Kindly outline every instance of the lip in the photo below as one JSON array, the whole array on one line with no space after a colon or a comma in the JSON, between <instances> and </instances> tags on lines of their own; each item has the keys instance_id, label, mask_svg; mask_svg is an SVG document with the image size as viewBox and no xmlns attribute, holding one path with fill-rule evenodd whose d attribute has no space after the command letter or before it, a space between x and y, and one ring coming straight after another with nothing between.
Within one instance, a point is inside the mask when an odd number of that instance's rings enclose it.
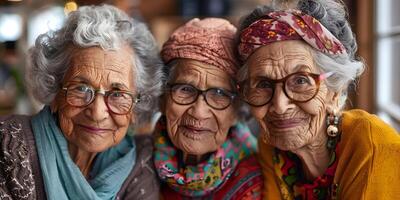
<instances>
[{"instance_id":1,"label":"lip","mask_svg":"<svg viewBox=\"0 0 400 200\"><path fill-rule=\"evenodd\" d=\"M305 119L301 118L294 118L292 119L277 119L269 120L269 122L274 128L281 129L290 129L295 127L300 126Z\"/></svg>"},{"instance_id":2,"label":"lip","mask_svg":"<svg viewBox=\"0 0 400 200\"><path fill-rule=\"evenodd\" d=\"M199 134L205 133L207 132L211 132L211 130L207 128L203 127L199 127L187 125L183 125L179 127L183 128L188 131L192 133Z\"/></svg>"},{"instance_id":3,"label":"lip","mask_svg":"<svg viewBox=\"0 0 400 200\"><path fill-rule=\"evenodd\" d=\"M112 129L101 128L90 126L79 124L78 126L85 130L86 132L94 134L103 134L107 132L112 131Z\"/></svg>"}]
</instances>

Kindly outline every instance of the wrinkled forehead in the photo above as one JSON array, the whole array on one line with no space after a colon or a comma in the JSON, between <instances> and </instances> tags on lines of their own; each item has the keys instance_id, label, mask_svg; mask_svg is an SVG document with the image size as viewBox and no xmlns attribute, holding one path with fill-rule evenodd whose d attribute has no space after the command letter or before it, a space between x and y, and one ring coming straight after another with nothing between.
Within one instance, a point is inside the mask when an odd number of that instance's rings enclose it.
<instances>
[{"instance_id":1,"label":"wrinkled forehead","mask_svg":"<svg viewBox=\"0 0 400 200\"><path fill-rule=\"evenodd\" d=\"M93 47L81 49L77 49L73 51L71 59L71 64L76 65L87 66L96 68L109 70L120 71L125 66L132 66L133 60L134 55L132 50L128 47L124 46L123 48L116 50L104 50L98 47Z\"/></svg>"},{"instance_id":2,"label":"wrinkled forehead","mask_svg":"<svg viewBox=\"0 0 400 200\"><path fill-rule=\"evenodd\" d=\"M176 82L181 82L188 83L196 85L202 83L207 87L230 87L232 81L228 73L217 67L199 61L188 59L179 59L175 65L174 80Z\"/></svg>"},{"instance_id":3,"label":"wrinkled forehead","mask_svg":"<svg viewBox=\"0 0 400 200\"><path fill-rule=\"evenodd\" d=\"M133 71L133 51L129 48L125 47L117 50L104 50L100 48L96 47L91 47L89 48L81 49L77 49L73 52L69 68L64 78L64 82L73 80L77 79L82 80L91 84L97 85L101 84L105 86L110 84L119 83L123 84L127 86L133 86L133 76L135 75Z\"/></svg>"},{"instance_id":4,"label":"wrinkled forehead","mask_svg":"<svg viewBox=\"0 0 400 200\"><path fill-rule=\"evenodd\" d=\"M314 72L317 71L315 63L313 56L312 48L308 45L301 41L295 41L282 41L263 46L256 50L249 58L246 63L249 68L251 74L256 74L262 72L272 72L277 70L284 74L291 73L297 71L301 68L310 68L305 71L310 71Z\"/></svg>"}]
</instances>

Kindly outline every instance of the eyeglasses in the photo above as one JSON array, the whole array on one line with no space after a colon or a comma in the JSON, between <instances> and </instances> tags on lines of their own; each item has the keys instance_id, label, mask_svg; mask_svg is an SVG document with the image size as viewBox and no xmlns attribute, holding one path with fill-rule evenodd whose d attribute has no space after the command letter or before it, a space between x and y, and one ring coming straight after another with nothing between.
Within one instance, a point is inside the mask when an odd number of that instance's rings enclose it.
<instances>
[{"instance_id":1,"label":"eyeglasses","mask_svg":"<svg viewBox=\"0 0 400 200\"><path fill-rule=\"evenodd\" d=\"M314 98L317 94L319 90L320 82L333 74L333 72L330 72L322 74L316 74L305 72L298 72L289 75L281 79L277 80L273 80L265 77L255 78L256 79L251 81L247 80L241 83L240 92L246 102L252 106L258 107L263 106L267 104L272 100L275 90L276 84L283 83L283 90L285 95L291 100L295 102L306 102Z\"/></svg>"},{"instance_id":2,"label":"eyeglasses","mask_svg":"<svg viewBox=\"0 0 400 200\"><path fill-rule=\"evenodd\" d=\"M88 85L80 83L75 83L65 87L61 88L66 91L66 101L69 105L79 107L83 107L87 106L93 102L97 93L104 95L106 105L111 112L115 114L122 115L127 114L130 112L133 105L139 102L140 98L139 96L136 97L130 92L122 90L112 90L108 91L100 90L96 90L92 87Z\"/></svg>"},{"instance_id":3,"label":"eyeglasses","mask_svg":"<svg viewBox=\"0 0 400 200\"><path fill-rule=\"evenodd\" d=\"M203 95L206 103L212 108L219 110L223 110L229 107L236 95L235 93L219 88L210 88L206 90L200 90L189 84L173 84L169 85L169 89L172 100L176 103L180 105L188 105L193 103L197 100L199 95Z\"/></svg>"}]
</instances>

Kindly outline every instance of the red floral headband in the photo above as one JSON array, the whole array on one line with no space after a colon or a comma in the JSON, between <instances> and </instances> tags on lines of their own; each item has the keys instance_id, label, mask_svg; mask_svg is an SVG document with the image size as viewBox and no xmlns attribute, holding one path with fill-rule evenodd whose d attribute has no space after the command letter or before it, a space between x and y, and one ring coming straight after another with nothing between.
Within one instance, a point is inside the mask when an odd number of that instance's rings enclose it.
<instances>
[{"instance_id":1,"label":"red floral headband","mask_svg":"<svg viewBox=\"0 0 400 200\"><path fill-rule=\"evenodd\" d=\"M309 15L302 13L300 10L293 10L271 12L263 18L256 21L241 32L240 36L239 53L242 60L246 60L254 51L260 47L277 41L292 40L303 40L316 49L322 52L334 55L343 54L347 54L344 46L337 38L316 19Z\"/></svg>"}]
</instances>

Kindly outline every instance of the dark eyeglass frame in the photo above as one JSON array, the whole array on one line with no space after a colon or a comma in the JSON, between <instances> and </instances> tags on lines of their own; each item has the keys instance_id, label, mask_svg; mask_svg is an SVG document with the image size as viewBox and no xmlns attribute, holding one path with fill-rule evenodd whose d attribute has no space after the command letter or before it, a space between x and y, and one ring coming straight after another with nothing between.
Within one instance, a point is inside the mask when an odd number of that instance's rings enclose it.
<instances>
[{"instance_id":1,"label":"dark eyeglass frame","mask_svg":"<svg viewBox=\"0 0 400 200\"><path fill-rule=\"evenodd\" d=\"M242 98L246 103L254 107L260 107L265 105L269 103L273 98L275 92L276 86L279 83L283 83L282 86L284 93L288 99L289 98L292 101L296 103L304 103L309 101L315 97L318 94L320 86L321 81L329 77L334 73L332 72L328 72L320 74L318 74L307 72L296 72L291 74L290 74L285 77L281 79L270 79L265 77L264 80L266 80L270 82L272 86L271 89L272 89L272 93L269 99L265 103L257 105L258 104L253 104L249 102L244 94L244 91L243 91L245 87L240 87L239 91ZM287 92L286 85L286 80L293 76L298 75L309 76L313 78L316 84L316 90L314 95L313 95L308 99L302 101L296 100L290 97ZM245 84L249 84L249 80L248 79L246 80L241 82L239 85L243 86Z\"/></svg>"},{"instance_id":2,"label":"dark eyeglass frame","mask_svg":"<svg viewBox=\"0 0 400 200\"><path fill-rule=\"evenodd\" d=\"M188 105L192 104L198 100L199 95L202 95L207 105L216 110L223 110L229 107L232 103L235 98L236 98L237 94L233 92L222 88L218 88L214 87L215 88L209 88L206 90L201 90L197 88L190 84L184 83L175 83L173 84L167 84L167 89L170 94L171 99L177 104L180 105ZM172 95L174 87L179 86L185 86L185 85L193 88L197 91L196 94L195 98L193 98L193 100L188 103L181 103L174 99L173 94ZM225 106L220 108L213 106L208 102L206 93L212 90L222 90L227 96L230 100L229 104Z\"/></svg>"},{"instance_id":3,"label":"dark eyeglass frame","mask_svg":"<svg viewBox=\"0 0 400 200\"><path fill-rule=\"evenodd\" d=\"M117 115L124 115L129 113L132 109L134 104L138 104L136 103L140 102L140 94L139 94L135 97L133 96L135 96L132 92L125 90L108 90L96 89L91 86L87 84L81 83L74 83L76 84L85 85L89 87L93 92L92 98L85 104L80 106L75 105L68 101L68 92L69 88L67 87L62 87L62 91L63 89L65 92L65 100L69 105L80 108L88 106L92 103L93 103L97 95L97 94L101 94L105 97L104 100L107 107L110 112ZM123 113L120 113L113 111L109 105L108 100L109 96L114 92L122 92L128 94L132 99L132 103L127 111Z\"/></svg>"}]
</instances>

